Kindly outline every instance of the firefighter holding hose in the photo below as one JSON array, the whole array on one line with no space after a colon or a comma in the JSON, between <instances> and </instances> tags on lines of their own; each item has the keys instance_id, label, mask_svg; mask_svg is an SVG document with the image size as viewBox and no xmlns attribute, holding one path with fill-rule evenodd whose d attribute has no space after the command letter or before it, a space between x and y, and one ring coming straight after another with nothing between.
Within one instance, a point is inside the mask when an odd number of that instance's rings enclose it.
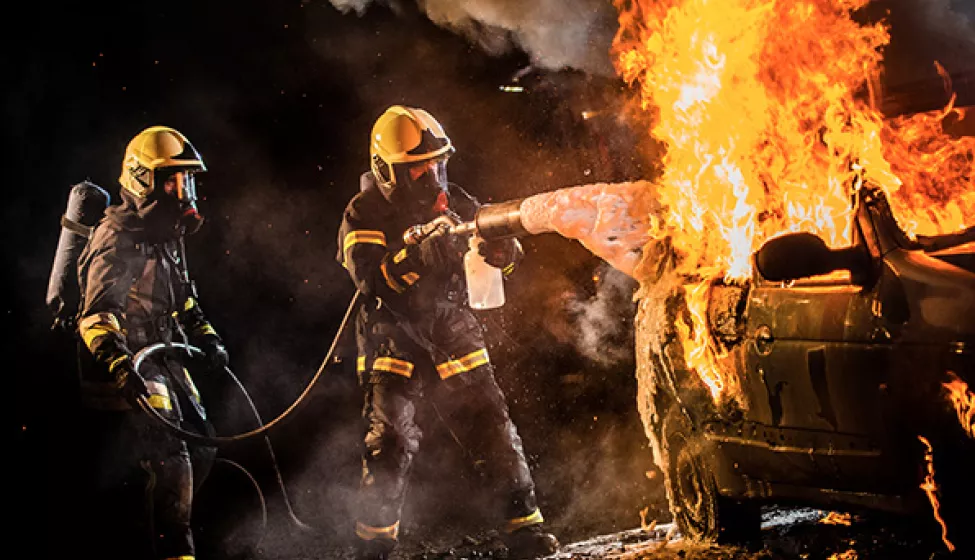
<instances>
[{"instance_id":1,"label":"firefighter holding hose","mask_svg":"<svg viewBox=\"0 0 975 560\"><path fill-rule=\"evenodd\" d=\"M190 519L194 491L205 478L215 457L215 448L191 447L153 421L136 403L140 396L167 419L212 435L196 386L178 357L170 355L147 360L138 375L133 368L133 354L150 345L178 340L203 349L210 368L223 368L229 359L222 341L203 314L187 272L182 237L196 231L203 221L196 207L195 175L206 170L202 157L182 133L169 127L155 126L143 130L128 143L121 168L121 204L109 207L92 233L77 263L81 298L77 329L83 342L81 396L89 423L85 431L93 437L87 487L80 530L85 557L141 559L193 559L195 554Z\"/></svg>"},{"instance_id":2,"label":"firefighter holding hose","mask_svg":"<svg viewBox=\"0 0 975 560\"><path fill-rule=\"evenodd\" d=\"M371 169L360 177L360 192L348 203L339 233L337 258L365 297L356 317L357 371L365 395L363 466L355 531L359 558L387 558L398 542L402 507L414 456L420 448L421 431L414 418L418 399L429 398L470 454L484 467L502 505L502 536L513 557L540 557L557 551L557 539L542 528L543 518L536 502L534 485L518 431L509 416L506 400L497 384L480 325L468 305L462 259L468 243L451 235L432 235L417 243L404 244L403 233L409 228L447 214L463 220L473 219L478 202L457 186L447 182L446 165L455 148L437 120L422 109L392 105L375 122L370 139ZM524 252L515 238L482 242L478 250L488 263L511 274Z\"/></svg>"}]
</instances>

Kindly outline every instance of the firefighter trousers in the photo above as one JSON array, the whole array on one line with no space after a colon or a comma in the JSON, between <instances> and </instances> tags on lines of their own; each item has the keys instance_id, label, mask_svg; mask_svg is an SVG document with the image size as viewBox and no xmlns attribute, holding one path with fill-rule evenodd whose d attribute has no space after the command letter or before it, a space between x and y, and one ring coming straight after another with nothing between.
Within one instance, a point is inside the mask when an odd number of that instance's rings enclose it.
<instances>
[{"instance_id":1,"label":"firefighter trousers","mask_svg":"<svg viewBox=\"0 0 975 560\"><path fill-rule=\"evenodd\" d=\"M374 371L362 377L365 400L363 411L365 430L362 478L360 484L356 534L363 540L379 539L393 543L397 540L400 517L414 457L419 450L422 433L415 420L417 403L425 397L419 380L388 373ZM537 507L533 482L517 430L510 418L505 398L490 369L481 367L479 372L470 372L478 379L445 391L431 390L429 396L461 444L483 468L489 482L497 491L502 504L502 514L509 529L542 521Z\"/></svg>"},{"instance_id":2,"label":"firefighter trousers","mask_svg":"<svg viewBox=\"0 0 975 560\"><path fill-rule=\"evenodd\" d=\"M191 557L196 553L191 524L192 503L194 495L208 475L216 456L216 448L190 446L172 434L141 410L102 410L84 409L77 427L79 438L75 445L81 448L82 462L74 494L77 540L72 545L75 551L82 551L81 557L96 557L108 560L151 560ZM183 419L170 408L156 408L161 415L189 430L212 435L212 427L202 418ZM183 411L190 409L184 397ZM171 393L174 401L180 398Z\"/></svg>"}]
</instances>

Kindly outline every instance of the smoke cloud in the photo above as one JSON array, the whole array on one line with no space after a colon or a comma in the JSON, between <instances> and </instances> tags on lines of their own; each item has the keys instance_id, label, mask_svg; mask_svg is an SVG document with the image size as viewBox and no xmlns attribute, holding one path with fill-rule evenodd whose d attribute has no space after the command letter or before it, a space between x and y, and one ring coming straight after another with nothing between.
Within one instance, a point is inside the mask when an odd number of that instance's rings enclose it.
<instances>
[{"instance_id":1,"label":"smoke cloud","mask_svg":"<svg viewBox=\"0 0 975 560\"><path fill-rule=\"evenodd\" d=\"M430 20L442 27L464 36L491 55L501 55L518 48L529 55L534 66L548 70L574 69L600 75L611 75L613 71L609 56L610 45L617 28L617 13L610 3L602 0L543 0L532 2L517 0L418 0L417 5ZM403 10L401 2L374 0L330 0L333 6L344 13L354 11L361 17L374 2L385 4L398 13Z\"/></svg>"},{"instance_id":2,"label":"smoke cloud","mask_svg":"<svg viewBox=\"0 0 975 560\"><path fill-rule=\"evenodd\" d=\"M609 366L633 359L633 319L636 307L633 300L636 284L631 277L605 264L596 273L597 279L597 289L595 295L588 299L573 299L568 302L568 309L575 319L575 335L573 343L579 353L600 365Z\"/></svg>"},{"instance_id":3,"label":"smoke cloud","mask_svg":"<svg viewBox=\"0 0 975 560\"><path fill-rule=\"evenodd\" d=\"M921 79L938 79L932 63L938 62L950 73L975 72L975 3L970 0L930 0L919 2L912 0L886 0L878 3L878 7L889 9L887 20L890 24L891 40L885 55L886 79L889 84L912 82Z\"/></svg>"}]
</instances>

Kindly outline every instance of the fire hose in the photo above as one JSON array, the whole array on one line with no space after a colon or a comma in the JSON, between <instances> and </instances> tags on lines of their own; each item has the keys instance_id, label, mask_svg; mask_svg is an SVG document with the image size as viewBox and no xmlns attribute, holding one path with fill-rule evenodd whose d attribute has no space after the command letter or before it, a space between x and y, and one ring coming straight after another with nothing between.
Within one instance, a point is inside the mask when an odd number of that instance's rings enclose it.
<instances>
[{"instance_id":1,"label":"fire hose","mask_svg":"<svg viewBox=\"0 0 975 560\"><path fill-rule=\"evenodd\" d=\"M138 398L139 407L163 425L176 436L189 442L206 446L218 446L241 441L259 435L263 435L286 418L303 404L327 366L332 360L339 340L353 311L357 306L362 294L357 290L348 307L323 361L314 375L297 399L284 411L268 423L262 423L249 395L237 377L228 368L224 369L245 396L258 419L259 427L249 431L229 436L208 436L186 430L174 424L156 411L142 395ZM202 355L202 350L186 344L178 343L158 343L144 348L134 356L134 369L138 373L141 366L150 355L166 349L181 349L197 356Z\"/></svg>"},{"instance_id":2,"label":"fire hose","mask_svg":"<svg viewBox=\"0 0 975 560\"><path fill-rule=\"evenodd\" d=\"M414 244L431 235L445 234L460 235L476 234L484 239L499 239L535 233L528 230L521 222L520 199L497 204L485 205L479 208L474 219L470 221L461 221L454 215L443 215L428 223L411 227L404 234L404 242ZM252 430L229 436L208 436L187 430L171 422L150 406L145 397L139 397L138 402L140 408L178 437L189 442L206 446L219 446L240 441L266 433L281 422L302 405L324 371L333 358L335 350L353 312L357 307L362 294L357 290L348 306L324 359L314 375L297 399L284 411L268 423L261 422L253 403L243 385L229 369L224 369L244 395L258 419L259 426ZM142 349L134 356L134 368L137 374L146 359L157 352L169 349L181 349L192 355L202 355L202 351L187 344L167 343L158 343Z\"/></svg>"},{"instance_id":3,"label":"fire hose","mask_svg":"<svg viewBox=\"0 0 975 560\"><path fill-rule=\"evenodd\" d=\"M145 396L138 397L137 402L141 410L178 438L197 445L217 447L251 438L259 435L263 436L275 474L292 522L303 530L314 531L312 527L301 521L295 514L267 432L288 417L302 405L333 358L338 342L362 296L361 291L357 290L349 304L323 361L303 391L290 406L270 422L265 423L244 385L228 367L224 367L224 371L232 380L247 401L258 425L256 429L228 436L209 436L187 430L161 415L156 409L151 406ZM480 206L474 220L463 222L456 214L450 213L439 217L428 223L411 227L403 234L404 243L415 244L432 235L477 235L484 239L501 239L531 233L521 224L519 205L521 201L517 200L494 205ZM160 352L177 350L191 357L200 357L205 354L202 350L187 343L156 343L142 349L135 354L133 362L135 374L140 376L140 371L146 360ZM263 512L263 524L266 529L267 518L266 503L260 486L246 468L231 460L222 460L244 473L257 490ZM411 336L421 345L433 350L436 345L410 331ZM455 434L450 430L451 436L460 444Z\"/></svg>"},{"instance_id":4,"label":"fire hose","mask_svg":"<svg viewBox=\"0 0 975 560\"><path fill-rule=\"evenodd\" d=\"M357 290L348 307L324 359L313 377L298 398L283 412L270 422L265 423L244 385L228 367L224 367L224 371L232 380L246 399L258 425L254 430L229 436L207 436L184 429L163 416L149 404L144 396L140 396L137 401L141 410L177 437L188 442L204 446L218 446L247 439L259 435L263 435L276 479L292 522L302 530L313 532L314 528L300 520L294 512L270 439L267 432L296 410L303 403L332 359L339 340L347 325L352 312L357 306L362 293ZM170 350L179 350L191 356L200 356L204 354L202 350L192 345L181 343L157 343L141 349L135 356L133 362L136 376L146 360L158 352ZM225 463L243 472L255 488L261 505L263 530L267 528L267 508L265 498L257 481L245 467L231 460L220 458L216 460Z\"/></svg>"},{"instance_id":5,"label":"fire hose","mask_svg":"<svg viewBox=\"0 0 975 560\"><path fill-rule=\"evenodd\" d=\"M413 226L407 229L403 236L404 243L415 244L430 236L437 235L477 235L483 239L500 239L525 235L532 233L521 223L520 199L502 203L481 206L472 221L462 221L453 213L442 215L427 223ZM258 428L229 436L208 436L187 430L175 424L164 417L150 405L143 395L138 398L139 407L180 439L203 446L219 446L237 442L266 433L281 422L301 406L332 359L339 340L347 325L352 313L357 307L362 294L358 289L349 304L325 357L314 375L300 395L289 407L270 422L263 423L249 395L243 385L229 368L224 368L246 398L258 421ZM134 370L139 374L141 366L149 356L164 350L180 349L191 355L202 356L202 350L184 343L157 343L141 349L134 357Z\"/></svg>"},{"instance_id":6,"label":"fire hose","mask_svg":"<svg viewBox=\"0 0 975 560\"><path fill-rule=\"evenodd\" d=\"M138 400L141 409L175 435L183 440L202 445L213 445L209 442L224 443L243 439L258 435L263 435L273 470L292 522L300 528L307 531L314 531L312 527L301 521L294 512L270 439L266 432L273 424L279 422L296 409L299 404L303 402L327 364L331 359L336 344L334 340L326 359L306 389L290 407L270 423L265 424L255 404L241 381L228 367L224 367L225 372L238 388L247 401L259 427L249 432L227 437L206 436L183 429L163 416L147 402L144 396L140 396ZM137 373L145 360L158 352L165 350L182 350L192 356L203 356L203 351L197 347L181 343L157 343L144 348L137 353L134 360L134 367ZM267 525L266 503L258 483L245 467L235 462L225 459L216 459L236 468L245 474L257 491L263 514L263 527ZM344 320L335 339L339 338L345 324ZM352 304L355 304L358 298L354 296Z\"/></svg>"}]
</instances>

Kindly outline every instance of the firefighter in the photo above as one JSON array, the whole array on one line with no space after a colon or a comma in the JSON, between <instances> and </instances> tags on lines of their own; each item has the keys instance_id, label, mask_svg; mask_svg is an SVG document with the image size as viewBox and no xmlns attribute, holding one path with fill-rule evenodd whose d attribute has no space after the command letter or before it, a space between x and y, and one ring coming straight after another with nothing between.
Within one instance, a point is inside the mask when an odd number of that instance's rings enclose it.
<instances>
[{"instance_id":1,"label":"firefighter","mask_svg":"<svg viewBox=\"0 0 975 560\"><path fill-rule=\"evenodd\" d=\"M513 557L538 557L557 551L557 539L542 528L543 521L521 440L510 417L504 395L497 384L479 323L468 306L462 259L467 243L450 235L430 236L418 244L404 244L402 237L408 227L451 212L463 219L472 219L477 202L456 185L447 183L446 164L455 149L439 123L425 110L392 105L375 121L370 142L371 169L360 177L360 192L348 203L339 233L337 258L365 297L356 317L357 373L365 396L363 466L355 531L360 558L386 558L397 544L403 503L414 455L418 452L422 433L414 418L418 399L429 397L473 458L484 467L502 507L502 536ZM517 239L482 243L479 250L488 263L510 274L524 253Z\"/></svg>"},{"instance_id":2,"label":"firefighter","mask_svg":"<svg viewBox=\"0 0 975 560\"><path fill-rule=\"evenodd\" d=\"M141 559L193 559L195 553L190 521L193 494L205 478L215 457L215 448L189 446L140 409L135 399L141 396L164 417L196 431L213 435L197 390L177 351L146 361L137 374L132 363L137 351L155 343L188 342L204 350L209 368L224 368L229 358L223 342L203 314L186 270L182 247L184 235L195 232L203 221L196 207L195 175L206 170L202 157L182 133L169 127L155 126L143 130L128 143L121 168L121 203L107 209L78 260L81 292L78 332L84 344L81 374L81 399L88 421L85 430L92 435L92 459L89 464L90 503L80 504L88 513L82 521L86 557Z\"/></svg>"}]
</instances>

